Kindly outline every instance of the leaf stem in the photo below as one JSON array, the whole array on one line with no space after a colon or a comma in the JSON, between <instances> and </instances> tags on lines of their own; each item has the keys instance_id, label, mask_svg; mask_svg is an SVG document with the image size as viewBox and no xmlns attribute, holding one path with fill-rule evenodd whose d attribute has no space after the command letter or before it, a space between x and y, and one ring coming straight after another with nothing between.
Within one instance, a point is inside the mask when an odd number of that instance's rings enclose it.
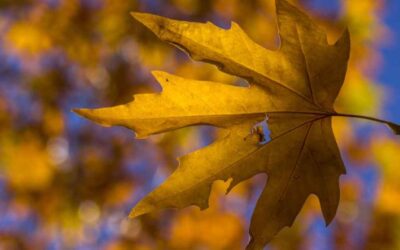
<instances>
[{"instance_id":1,"label":"leaf stem","mask_svg":"<svg viewBox=\"0 0 400 250\"><path fill-rule=\"evenodd\" d=\"M327 117L335 117L333 116L340 117L345 117L363 119L385 124L391 128L394 132L396 134L400 135L400 124L385 120L368 116L351 114L342 113L330 112L316 112L310 111L312 112L304 111L306 112L300 111L273 111L271 112L267 112L267 117L269 113L270 114L293 114L314 115L319 115Z\"/></svg>"},{"instance_id":2,"label":"leaf stem","mask_svg":"<svg viewBox=\"0 0 400 250\"><path fill-rule=\"evenodd\" d=\"M347 117L354 118L363 119L372 121L380 123L384 123L390 125L400 126L400 125L397 124L386 120L381 119L368 116L360 115L351 114L339 113L332 113L329 115L334 116Z\"/></svg>"}]
</instances>

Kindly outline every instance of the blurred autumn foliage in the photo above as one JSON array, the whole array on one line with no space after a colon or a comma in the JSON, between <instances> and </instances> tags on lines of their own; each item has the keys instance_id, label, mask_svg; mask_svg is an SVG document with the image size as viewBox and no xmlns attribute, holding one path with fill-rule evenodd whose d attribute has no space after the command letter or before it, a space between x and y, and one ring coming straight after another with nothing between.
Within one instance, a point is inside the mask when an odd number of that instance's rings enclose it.
<instances>
[{"instance_id":1,"label":"blurred autumn foliage","mask_svg":"<svg viewBox=\"0 0 400 250\"><path fill-rule=\"evenodd\" d=\"M242 1L236 0L167 0L163 1L137 0L122 1L100 0L0 0L0 249L235 249L242 249L247 241L247 223L265 178L261 176L240 185L232 191L229 197L224 196L224 182L215 182L210 208L202 213L196 208L162 212L131 220L125 219L134 203L162 181L176 166L176 157L210 143L217 132L208 127L182 129L171 133L154 136L149 140L135 140L131 132L122 128L104 129L82 119L70 112L73 107L108 106L128 102L133 94L161 90L149 72L154 69L161 70L194 79L212 80L231 83L244 81L227 75L206 64L191 62L184 53L162 43L130 17L129 11L151 12L165 16L193 21L211 21L222 27L229 27L231 20L235 20L258 43L270 49L278 44L273 0ZM382 128L369 124L338 118L334 121L335 134L348 167L348 175L341 179L342 193L341 203L335 221L326 229L319 215L319 206L314 198L309 199L293 228L285 230L270 244L269 249L400 249L400 243L400 171L397 159L400 152L400 143ZM349 27L352 40L352 51L348 74L337 104L338 111L381 116L384 91L375 80L381 58L379 50L389 33L382 23L380 13L385 7L384 0L341 0L339 9L328 13L312 7L311 1L302 1L298 4L313 14L327 30L331 42L335 41L345 26Z\"/></svg>"}]
</instances>

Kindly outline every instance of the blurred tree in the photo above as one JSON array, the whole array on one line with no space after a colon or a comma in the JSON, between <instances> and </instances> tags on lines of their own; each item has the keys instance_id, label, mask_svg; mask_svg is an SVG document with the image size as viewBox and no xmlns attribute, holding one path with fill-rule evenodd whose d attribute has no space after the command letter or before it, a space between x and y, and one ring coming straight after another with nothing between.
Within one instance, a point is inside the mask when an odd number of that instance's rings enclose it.
<instances>
[{"instance_id":1,"label":"blurred tree","mask_svg":"<svg viewBox=\"0 0 400 250\"><path fill-rule=\"evenodd\" d=\"M178 0L158 1L137 0L123 1L99 0L1 0L0 6L0 248L7 249L224 249L240 249L245 244L250 213L264 179L249 181L234 190L233 198L222 198L223 194L217 190L213 199L213 208L202 214L190 208L181 212L171 211L146 216L134 221L124 220L129 210L136 201L165 178L176 164L175 157L209 144L216 134L208 127L198 129L188 128L164 135L158 135L147 141L133 140L133 135L124 129L115 128L106 130L93 125L70 113L71 107L88 106L107 106L130 101L133 94L161 90L149 73L152 69L160 69L186 77L242 84L241 80L222 73L208 65L190 62L184 54L161 42L131 19L129 11L147 11L175 18L202 21L210 20L223 27L229 27L231 19L238 22L256 42L271 49L278 44L273 0L238 1L182 1ZM375 135L367 139L363 132L367 125L339 119L335 123L335 132L343 153L352 166L348 176L343 179L343 195L337 221L328 229L322 228L312 201L303 212L299 222L272 243L270 249L320 249L326 246L330 249L362 248L369 249L399 249L398 234L399 212L397 203L398 191L396 163L398 143L379 130L374 130ZM384 7L384 1L364 0L341 0L337 16L324 16L315 9L315 16L328 31L331 42L335 40L344 26L349 26L352 36L352 53L348 75L337 106L340 111L380 115L384 92L374 79L380 60L379 49L388 33L382 22L381 11ZM368 166L373 164L382 170L379 182L370 176L379 170ZM304 8L311 6L313 2L304 0L299 3ZM227 224L223 232L218 224ZM209 235L202 234L209 229Z\"/></svg>"}]
</instances>

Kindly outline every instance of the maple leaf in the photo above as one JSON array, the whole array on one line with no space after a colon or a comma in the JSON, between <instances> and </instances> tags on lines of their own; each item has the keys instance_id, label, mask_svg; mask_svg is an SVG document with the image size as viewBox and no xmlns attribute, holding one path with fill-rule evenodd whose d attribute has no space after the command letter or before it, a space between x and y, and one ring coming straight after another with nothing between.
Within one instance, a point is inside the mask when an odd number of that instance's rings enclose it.
<instances>
[{"instance_id":1,"label":"maple leaf","mask_svg":"<svg viewBox=\"0 0 400 250\"><path fill-rule=\"evenodd\" d=\"M133 129L139 138L187 126L205 124L225 129L226 133L210 145L180 158L178 168L167 180L141 200L132 210L130 216L135 217L162 208L180 208L195 204L202 209L206 209L213 181L231 179L229 190L242 181L260 173L267 173L268 180L255 208L250 227L251 240L247 249L262 249L282 227L291 225L309 195L314 194L318 197L326 224L330 223L336 212L339 200L339 176L346 172L332 131L331 120L333 116L345 116L362 118L385 123L396 133L400 134L400 126L394 123L364 116L339 114L332 107L344 81L350 49L349 33L347 29L335 44L328 44L325 32L313 23L308 16L284 0L277 0L276 7L281 46L275 51L265 49L253 42L235 22L228 31L209 23L199 23L179 21L144 13L132 13L133 17L145 25L161 39L173 44L187 52L193 59L217 65L221 71L247 79L250 87L234 86L216 82L192 80L157 71L152 73L164 90L160 93L134 95L134 102L109 108L74 110L79 114L104 126L119 125ZM266 116L271 138L267 143L260 143L256 134L249 135L256 124L264 120Z\"/></svg>"}]
</instances>

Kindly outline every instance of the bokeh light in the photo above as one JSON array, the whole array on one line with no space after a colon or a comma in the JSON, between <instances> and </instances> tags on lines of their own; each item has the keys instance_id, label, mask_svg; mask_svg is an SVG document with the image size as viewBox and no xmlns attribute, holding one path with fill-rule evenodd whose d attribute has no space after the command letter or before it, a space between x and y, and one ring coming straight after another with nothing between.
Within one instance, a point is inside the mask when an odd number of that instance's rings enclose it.
<instances>
[{"instance_id":1,"label":"bokeh light","mask_svg":"<svg viewBox=\"0 0 400 250\"><path fill-rule=\"evenodd\" d=\"M81 118L71 112L72 108L109 106L129 102L134 94L161 90L151 75L151 70L162 70L189 78L243 84L243 80L222 73L212 66L192 61L182 52L167 44L161 42L151 33L130 17L129 11L150 12L173 18L194 21L211 21L222 27L229 27L231 19L238 23L258 43L268 48L277 47L278 41L273 0L240 1L236 0L135 0L123 1L101 0L0 0L0 249L103 249L112 250L135 249L243 249L248 240L248 226L254 205L265 181L265 176L258 176L241 184L225 197L226 183L215 182L208 211L201 211L193 207L180 210L168 210L146 215L134 220L127 219L130 210L136 202L166 178L177 165L177 157L209 144L219 132L209 127L187 128L155 136L145 140L136 140L133 133L124 128L103 128ZM399 138L394 136L383 126L367 122L338 118L334 122L336 136L349 173L341 179L341 202L334 222L326 229L315 196L309 199L292 228L283 230L266 249L400 249L400 165L398 161L400 150ZM338 111L377 116L400 122L399 96L400 92L399 60L400 50L400 1L378 0L343 0L339 1L303 0L294 2L313 16L328 32L329 41L335 41L345 27L349 26L352 42L352 52L345 84L336 105Z\"/></svg>"}]
</instances>

